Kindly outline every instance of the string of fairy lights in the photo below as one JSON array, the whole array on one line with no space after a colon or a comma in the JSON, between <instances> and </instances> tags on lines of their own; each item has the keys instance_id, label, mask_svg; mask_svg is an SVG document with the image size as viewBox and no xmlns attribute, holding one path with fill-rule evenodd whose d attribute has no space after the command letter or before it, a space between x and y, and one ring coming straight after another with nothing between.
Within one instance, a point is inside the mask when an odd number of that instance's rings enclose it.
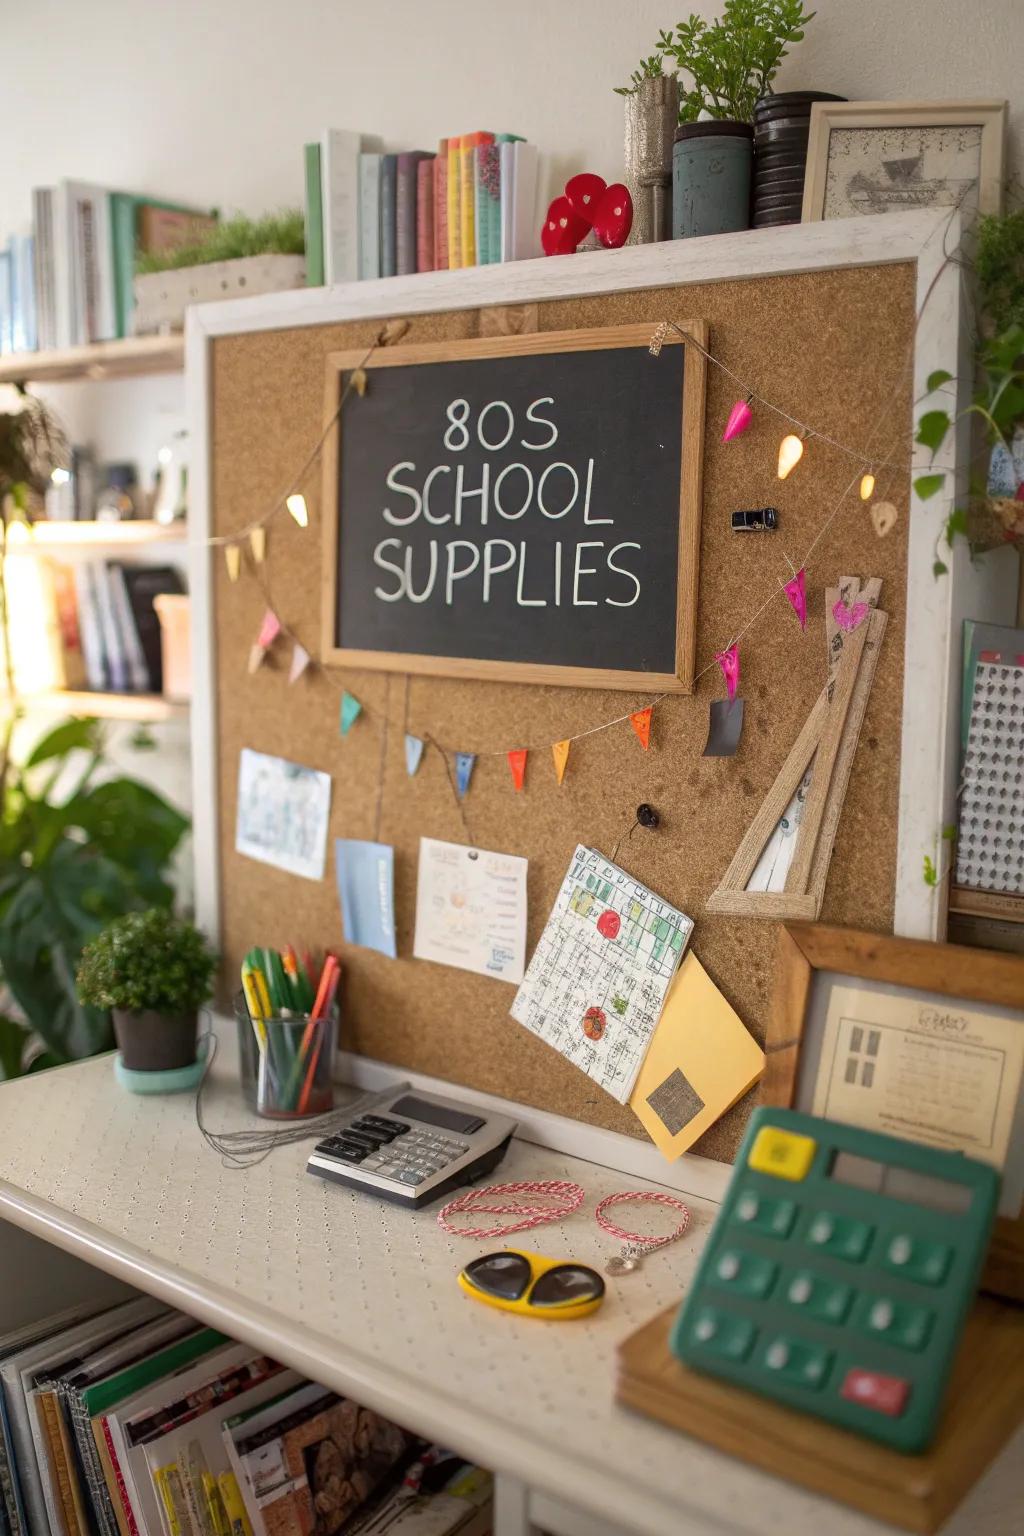
<instances>
[{"instance_id":1,"label":"string of fairy lights","mask_svg":"<svg viewBox=\"0 0 1024 1536\"><path fill-rule=\"evenodd\" d=\"M671 332L698 351L737 386L738 395L728 414L720 440L727 444L745 435L762 409L777 416L788 426L778 445L776 474L783 482L806 461L809 447L816 442L851 461L851 473L821 521L799 564L782 554L790 573L788 581L774 576L766 596L708 662L695 674L694 682L719 667L730 700L736 697L740 672L739 644L766 611L784 596L803 628L806 622L806 580L811 558L844 508L854 501L868 508L877 535L885 538L897 521L897 509L886 499L903 462L900 430L892 432L888 452L880 446L913 360L915 339L911 336L903 363L863 445L847 444L772 400L674 321L665 319L654 328L648 350L657 358ZM377 711L364 707L329 666L308 651L292 627L279 614L273 599L267 555L267 529L283 510L304 530L310 522L303 487L352 395L362 396L372 384L366 371L378 349L395 344L409 329L409 321L400 317L386 322L356 369L347 375L337 406L297 474L263 512L236 531L205 539L207 546L223 548L229 580L238 581L245 546L267 607L259 635L250 652L249 671L256 672L280 638L293 646L288 682L293 683L308 670L323 678L340 693L339 730L343 737L364 713L371 719ZM403 722L409 775L417 772L425 746L441 754L455 801L468 836L462 804L477 758L507 757L515 790L522 789L528 753L546 749L551 751L558 784L562 783L572 744L629 722L645 751L649 745L652 712L676 694L657 692L643 708L625 711L558 740L470 752L438 740L430 731L414 734L410 730L409 680L407 676ZM915 317L915 330L945 268L959 259L946 250ZM389 711L385 707L382 725L381 782Z\"/></svg>"}]
</instances>

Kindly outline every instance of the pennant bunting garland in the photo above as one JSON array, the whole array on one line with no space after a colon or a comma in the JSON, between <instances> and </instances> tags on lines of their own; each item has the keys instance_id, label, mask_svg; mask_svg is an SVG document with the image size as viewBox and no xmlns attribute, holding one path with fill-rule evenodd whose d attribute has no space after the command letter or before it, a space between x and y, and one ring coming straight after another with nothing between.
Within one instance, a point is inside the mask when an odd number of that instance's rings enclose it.
<instances>
[{"instance_id":1,"label":"pennant bunting garland","mask_svg":"<svg viewBox=\"0 0 1024 1536\"><path fill-rule=\"evenodd\" d=\"M801 629L805 631L807 616L805 571L802 567L791 580L786 583L783 589L800 623Z\"/></svg>"},{"instance_id":2,"label":"pennant bunting garland","mask_svg":"<svg viewBox=\"0 0 1024 1536\"><path fill-rule=\"evenodd\" d=\"M224 552L228 578L232 583L237 581L240 572L241 552L239 545L231 544L226 546Z\"/></svg>"},{"instance_id":3,"label":"pennant bunting garland","mask_svg":"<svg viewBox=\"0 0 1024 1536\"><path fill-rule=\"evenodd\" d=\"M269 648L281 632L281 625L275 614L268 609L263 618L256 643L265 650Z\"/></svg>"},{"instance_id":4,"label":"pennant bunting garland","mask_svg":"<svg viewBox=\"0 0 1024 1536\"><path fill-rule=\"evenodd\" d=\"M735 699L739 682L740 666L737 643L725 650L716 654L715 659L721 668L726 684L729 701Z\"/></svg>"},{"instance_id":5,"label":"pennant bunting garland","mask_svg":"<svg viewBox=\"0 0 1024 1536\"><path fill-rule=\"evenodd\" d=\"M311 658L302 645L296 642L293 651L289 674L289 684L293 684L302 676L309 664Z\"/></svg>"},{"instance_id":6,"label":"pennant bunting garland","mask_svg":"<svg viewBox=\"0 0 1024 1536\"><path fill-rule=\"evenodd\" d=\"M424 748L423 740L406 732L405 739L405 754L407 773L410 778L415 775L422 759Z\"/></svg>"},{"instance_id":7,"label":"pennant bunting garland","mask_svg":"<svg viewBox=\"0 0 1024 1536\"><path fill-rule=\"evenodd\" d=\"M515 791L520 792L523 788L528 754L526 749L510 750L507 756Z\"/></svg>"},{"instance_id":8,"label":"pennant bunting garland","mask_svg":"<svg viewBox=\"0 0 1024 1536\"><path fill-rule=\"evenodd\" d=\"M261 667L266 656L266 651L264 647L257 643L251 646L249 655L248 666L248 671L250 675L254 674Z\"/></svg>"},{"instance_id":9,"label":"pennant bunting garland","mask_svg":"<svg viewBox=\"0 0 1024 1536\"><path fill-rule=\"evenodd\" d=\"M459 798L463 798L467 791L476 759L476 754L460 752L455 754L456 785Z\"/></svg>"},{"instance_id":10,"label":"pennant bunting garland","mask_svg":"<svg viewBox=\"0 0 1024 1536\"><path fill-rule=\"evenodd\" d=\"M641 745L645 751L649 748L650 731L653 706L629 715L630 723Z\"/></svg>"},{"instance_id":11,"label":"pennant bunting garland","mask_svg":"<svg viewBox=\"0 0 1024 1536\"><path fill-rule=\"evenodd\" d=\"M343 693L340 708L340 732L343 737L347 735L350 729L362 710L361 703L346 690Z\"/></svg>"},{"instance_id":12,"label":"pennant bunting garland","mask_svg":"<svg viewBox=\"0 0 1024 1536\"><path fill-rule=\"evenodd\" d=\"M567 764L570 748L570 739L566 739L553 744L552 751L558 786L562 784Z\"/></svg>"},{"instance_id":13,"label":"pennant bunting garland","mask_svg":"<svg viewBox=\"0 0 1024 1536\"><path fill-rule=\"evenodd\" d=\"M265 557L266 549L266 528L259 527L250 532L250 545L254 561L258 564L262 563Z\"/></svg>"}]
</instances>

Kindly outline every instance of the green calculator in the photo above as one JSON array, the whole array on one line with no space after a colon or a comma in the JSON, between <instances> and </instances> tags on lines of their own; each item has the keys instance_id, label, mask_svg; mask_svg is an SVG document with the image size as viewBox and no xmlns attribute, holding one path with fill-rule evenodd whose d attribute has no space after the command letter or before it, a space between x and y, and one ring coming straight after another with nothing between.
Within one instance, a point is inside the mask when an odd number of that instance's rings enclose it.
<instances>
[{"instance_id":1,"label":"green calculator","mask_svg":"<svg viewBox=\"0 0 1024 1536\"><path fill-rule=\"evenodd\" d=\"M726 1197L671 1335L671 1351L694 1370L708 1373L906 1452L923 1451L931 1441L962 1328L973 1300L996 1209L999 1179L993 1168L956 1153L938 1150L796 1112L762 1107L752 1114Z\"/></svg>"}]
</instances>

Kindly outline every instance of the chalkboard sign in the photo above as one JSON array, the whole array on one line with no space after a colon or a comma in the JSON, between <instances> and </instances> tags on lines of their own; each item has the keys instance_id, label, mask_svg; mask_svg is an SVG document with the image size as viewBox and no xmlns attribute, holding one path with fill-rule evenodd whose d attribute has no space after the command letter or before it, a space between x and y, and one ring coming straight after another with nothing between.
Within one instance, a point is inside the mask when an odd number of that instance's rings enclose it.
<instances>
[{"instance_id":1,"label":"chalkboard sign","mask_svg":"<svg viewBox=\"0 0 1024 1536\"><path fill-rule=\"evenodd\" d=\"M350 393L326 446L324 492L324 658L337 663L388 670L573 685L690 691L693 675L705 367L699 348L670 340L656 358L649 350L652 326L628 326L383 349L370 358L366 394ZM328 357L327 420L336 415L346 374L366 361L364 354L342 353ZM706 345L705 325L687 320L682 328Z\"/></svg>"}]
</instances>

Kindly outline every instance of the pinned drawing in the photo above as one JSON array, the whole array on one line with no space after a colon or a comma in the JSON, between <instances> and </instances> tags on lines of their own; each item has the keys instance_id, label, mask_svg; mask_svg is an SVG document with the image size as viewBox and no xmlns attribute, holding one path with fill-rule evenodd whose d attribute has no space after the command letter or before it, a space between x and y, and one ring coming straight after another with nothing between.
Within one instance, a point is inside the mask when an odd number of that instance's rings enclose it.
<instances>
[{"instance_id":1,"label":"pinned drawing","mask_svg":"<svg viewBox=\"0 0 1024 1536\"><path fill-rule=\"evenodd\" d=\"M255 860L312 880L323 879L331 788L330 775L245 748L240 754L236 832L236 851Z\"/></svg>"}]
</instances>

